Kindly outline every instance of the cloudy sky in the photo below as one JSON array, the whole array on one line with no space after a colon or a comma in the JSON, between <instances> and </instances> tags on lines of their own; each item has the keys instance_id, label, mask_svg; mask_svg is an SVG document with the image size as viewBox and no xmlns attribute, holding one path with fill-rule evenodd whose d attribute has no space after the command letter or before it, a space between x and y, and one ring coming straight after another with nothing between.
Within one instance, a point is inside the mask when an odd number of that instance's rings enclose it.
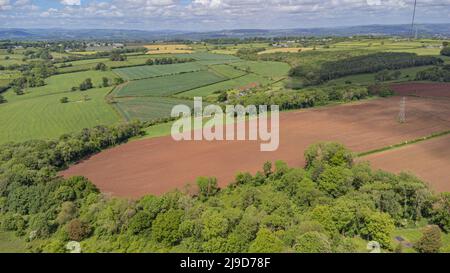
<instances>
[{"instance_id":1,"label":"cloudy sky","mask_svg":"<svg viewBox=\"0 0 450 273\"><path fill-rule=\"evenodd\" d=\"M53 27L68 28L103 28L159 30L165 29L188 30L209 30L247 28L288 28L319 27L376 24L398 24L409 23L411 19L414 0L0 0L0 28L20 27L27 28L49 28ZM450 23L450 0L418 0L417 21L424 23Z\"/></svg>"}]
</instances>

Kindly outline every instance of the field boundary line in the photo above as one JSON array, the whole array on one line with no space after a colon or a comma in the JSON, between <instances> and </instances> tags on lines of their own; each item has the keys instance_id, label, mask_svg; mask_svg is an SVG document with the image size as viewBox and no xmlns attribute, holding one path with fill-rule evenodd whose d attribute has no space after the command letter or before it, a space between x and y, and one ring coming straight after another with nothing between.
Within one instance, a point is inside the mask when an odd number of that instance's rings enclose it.
<instances>
[{"instance_id":1,"label":"field boundary line","mask_svg":"<svg viewBox=\"0 0 450 273\"><path fill-rule=\"evenodd\" d=\"M119 107L119 103L115 101L115 97L116 98L113 93L117 88L122 88L122 85L126 84L124 83L125 84L118 85L111 89L104 97L106 104L110 105L113 110L118 116L118 117L122 119L126 122L128 122L131 120L130 119L126 113Z\"/></svg>"},{"instance_id":2,"label":"field boundary line","mask_svg":"<svg viewBox=\"0 0 450 273\"><path fill-rule=\"evenodd\" d=\"M364 157L370 155L387 151L393 150L407 146L413 145L422 142L445 136L450 135L450 130L446 130L448 131L443 131L435 133L432 134L424 137L414 139L410 141L404 141L404 142L388 146L377 149L371 150L364 152L359 153L358 152L357 157Z\"/></svg>"},{"instance_id":3,"label":"field boundary line","mask_svg":"<svg viewBox=\"0 0 450 273\"><path fill-rule=\"evenodd\" d=\"M159 96L149 95L136 95L130 96L132 95L126 96L122 96L118 94L117 94L113 97L118 98L127 98L146 97L171 97L175 95L183 93L189 91L194 90L198 88L206 87L212 85L230 80L231 79L226 78L216 82L203 85L192 88L178 92L168 95L164 96L158 95ZM212 72L208 70L207 70L205 71ZM218 74L217 76L219 76Z\"/></svg>"}]
</instances>

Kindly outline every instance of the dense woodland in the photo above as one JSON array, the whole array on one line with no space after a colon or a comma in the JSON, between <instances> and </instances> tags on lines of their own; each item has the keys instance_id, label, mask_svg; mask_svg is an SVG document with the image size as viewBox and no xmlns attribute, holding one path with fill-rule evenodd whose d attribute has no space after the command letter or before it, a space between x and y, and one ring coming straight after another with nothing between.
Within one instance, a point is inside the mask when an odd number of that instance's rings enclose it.
<instances>
[{"instance_id":1,"label":"dense woodland","mask_svg":"<svg viewBox=\"0 0 450 273\"><path fill-rule=\"evenodd\" d=\"M0 146L0 230L13 232L28 242L28 250L34 252L65 252L68 241L80 241L83 252L353 252L365 250L365 242L374 240L380 243L384 251L400 252L401 248L392 242L392 233L396 228L413 227L431 224L424 232L424 236L413 247L419 252L450 252L450 247L429 239L438 237L441 232L450 233L450 194L434 194L425 183L409 174L394 175L386 172L372 170L367 163L355 163L353 154L339 143L317 143L297 156L305 158L306 166L288 166L282 162L267 162L257 174L239 173L228 187L220 189L214 177L201 177L185 188L159 196L148 195L136 200L112 197L101 193L90 181L83 177L63 178L58 176L59 171L104 149L126 142L131 138L142 134L142 129L149 124L133 123L112 126L99 126L76 133L64 135L53 141L36 140L19 143L9 143ZM282 61L294 66L290 74L293 78L301 78L309 86L347 75L374 72L377 84L368 87L349 84L344 85L308 87L301 90L283 89L274 91L269 85L242 92L220 92L219 101L228 104L257 105L279 105L281 110L304 108L363 99L372 96L392 96L392 89L380 83L401 77L393 70L412 66L437 65L416 74L416 80L449 81L449 67L438 58L407 53L379 53L367 55L366 51L304 52L300 55L281 53L258 55L264 48L240 48L236 54L243 59ZM118 49L84 56L74 55L55 60L53 54L66 48L83 51L87 47L86 43L65 42L48 44L39 42L29 45L37 48L24 53L28 62L0 68L19 71L21 76L14 79L8 86L0 87L0 93L10 87L20 96L25 88L45 85L45 79L59 72L55 64L63 65L71 61L104 58L116 61L125 61L128 53L145 54L146 48ZM147 61L146 65L159 65L192 61L192 59L154 58ZM71 90L87 90L95 87L91 79L87 78ZM109 80L103 76L103 87L119 83L120 79ZM235 40L216 39L208 42L215 44L235 43ZM101 71L110 69L100 61L93 69ZM310 62L306 68L298 63L305 55ZM246 42L271 42L277 39L253 39ZM12 42L1 44L8 49L17 44ZM68 97L62 97L60 103L68 103ZM0 104L7 102L0 94ZM448 54L445 47L440 54Z\"/></svg>"},{"instance_id":2,"label":"dense woodland","mask_svg":"<svg viewBox=\"0 0 450 273\"><path fill-rule=\"evenodd\" d=\"M438 66L418 72L416 76L416 80L423 81L447 82L450 82L450 65L445 65L443 66Z\"/></svg>"},{"instance_id":3,"label":"dense woodland","mask_svg":"<svg viewBox=\"0 0 450 273\"><path fill-rule=\"evenodd\" d=\"M313 71L301 65L294 68L290 71L290 76L295 77L300 77L305 80L306 85L311 84L316 84L328 81L334 79L350 75L378 72L384 70L392 70L410 67L441 64L444 62L440 59L432 56L418 56L417 54L409 53L380 52L363 56L358 56L330 62L326 62L321 65L320 69Z\"/></svg>"}]
</instances>

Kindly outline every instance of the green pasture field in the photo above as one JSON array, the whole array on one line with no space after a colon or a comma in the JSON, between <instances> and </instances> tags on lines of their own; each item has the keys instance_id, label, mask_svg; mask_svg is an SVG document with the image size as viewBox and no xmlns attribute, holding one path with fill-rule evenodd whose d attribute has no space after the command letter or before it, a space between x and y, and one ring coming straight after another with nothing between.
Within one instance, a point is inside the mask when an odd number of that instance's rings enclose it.
<instances>
[{"instance_id":1,"label":"green pasture field","mask_svg":"<svg viewBox=\"0 0 450 273\"><path fill-rule=\"evenodd\" d=\"M138 80L148 78L164 76L178 74L182 73L193 72L207 69L207 67L201 65L195 62L188 62L190 63L185 63L162 65L141 66L122 68L112 70L122 78L126 80Z\"/></svg>"},{"instance_id":2,"label":"green pasture field","mask_svg":"<svg viewBox=\"0 0 450 273\"><path fill-rule=\"evenodd\" d=\"M178 97L192 98L201 96L204 97L220 91L224 91L245 86L252 83L258 83L261 85L265 85L270 83L270 80L264 77L254 74L249 74L244 76L236 78L206 86L190 90L176 95Z\"/></svg>"},{"instance_id":3,"label":"green pasture field","mask_svg":"<svg viewBox=\"0 0 450 273\"><path fill-rule=\"evenodd\" d=\"M215 54L204 52L195 52L197 53L185 54L176 54L176 57L181 58L192 58L198 61L221 61L225 62L232 61L237 61L241 60L238 57L230 55L222 54Z\"/></svg>"},{"instance_id":4,"label":"green pasture field","mask_svg":"<svg viewBox=\"0 0 450 273\"><path fill-rule=\"evenodd\" d=\"M97 53L97 51L77 51L79 52L72 51L71 54L76 55L93 55Z\"/></svg>"},{"instance_id":5,"label":"green pasture field","mask_svg":"<svg viewBox=\"0 0 450 273\"><path fill-rule=\"evenodd\" d=\"M64 64L72 64L72 66L60 68L58 68L58 72L63 73L68 73L76 71L86 70L90 70L95 68L98 63L104 63L107 67L112 68L129 67L131 66L144 65L148 59L156 57L157 56L142 55L135 55L127 56L127 60L123 61L112 61L108 58L102 58L83 60L68 62Z\"/></svg>"},{"instance_id":6,"label":"green pasture field","mask_svg":"<svg viewBox=\"0 0 450 273\"><path fill-rule=\"evenodd\" d=\"M242 61L244 62L239 62L231 64L230 66L235 67L239 69L249 71L256 74L266 77L277 78L283 77L288 75L290 68L289 64L283 62L265 61L264 62L260 61Z\"/></svg>"},{"instance_id":7,"label":"green pasture field","mask_svg":"<svg viewBox=\"0 0 450 273\"><path fill-rule=\"evenodd\" d=\"M226 48L228 49L214 49L209 51L210 53L217 54L229 55L233 55L237 53L238 49L228 48L230 49Z\"/></svg>"},{"instance_id":8,"label":"green pasture field","mask_svg":"<svg viewBox=\"0 0 450 273\"><path fill-rule=\"evenodd\" d=\"M82 71L84 72L79 72L64 74L55 75L50 77L45 80L46 85L39 87L31 88L27 88L24 95L19 96L11 91L5 93L5 98L11 101L27 99L34 97L65 92L70 91L72 87L78 87L82 82L88 78L91 78L95 88L96 87L102 84L102 78L105 77L111 79L117 77L113 72L109 71Z\"/></svg>"},{"instance_id":9,"label":"green pasture field","mask_svg":"<svg viewBox=\"0 0 450 273\"><path fill-rule=\"evenodd\" d=\"M292 68L300 64L307 69L318 69L322 64L326 62L335 61L347 58L369 54L374 53L367 50L346 50L330 51L312 50L310 51L305 51L297 53L275 53L263 54L259 56L259 59L263 61L273 61L284 62L290 64Z\"/></svg>"},{"instance_id":10,"label":"green pasture field","mask_svg":"<svg viewBox=\"0 0 450 273\"><path fill-rule=\"evenodd\" d=\"M209 44L207 45L210 53L219 54L228 54L233 55L231 54L236 54L239 49L246 48L269 48L271 45L268 43L250 43L246 44Z\"/></svg>"},{"instance_id":11,"label":"green pasture field","mask_svg":"<svg viewBox=\"0 0 450 273\"><path fill-rule=\"evenodd\" d=\"M220 65L214 65L210 67L213 70L218 74L231 79L243 76L247 74L247 72L243 71L244 70L234 68L232 65L222 64Z\"/></svg>"},{"instance_id":12,"label":"green pasture field","mask_svg":"<svg viewBox=\"0 0 450 273\"><path fill-rule=\"evenodd\" d=\"M50 52L50 53L54 59L61 59L65 57L69 57L71 54L64 52L57 52L54 51Z\"/></svg>"},{"instance_id":13,"label":"green pasture field","mask_svg":"<svg viewBox=\"0 0 450 273\"><path fill-rule=\"evenodd\" d=\"M436 40L422 39L411 41L406 40L402 39L398 40L394 39L363 39L361 40L349 41L341 42L331 45L330 48L318 48L319 51L326 50L324 51L347 50L351 49L358 50L381 51L396 52L400 52L415 53L419 55L439 55L441 49L439 48L442 44L442 41Z\"/></svg>"},{"instance_id":14,"label":"green pasture field","mask_svg":"<svg viewBox=\"0 0 450 273\"><path fill-rule=\"evenodd\" d=\"M2 124L2 130L0 130L0 143L4 143L10 141L18 142L33 139L47 139L56 138L65 133L76 132L84 128L93 127L97 125L108 125L120 121L120 118L111 106L106 103L105 96L112 88L104 88L92 89L83 92L79 91L59 94L53 94L42 96L26 97L16 100L8 100L8 102L0 105L0 124ZM68 97L69 103L60 103L61 97ZM84 100L87 95L88 101Z\"/></svg>"},{"instance_id":15,"label":"green pasture field","mask_svg":"<svg viewBox=\"0 0 450 273\"><path fill-rule=\"evenodd\" d=\"M9 79L1 79L0 77L0 86L3 86L1 87L6 86L10 83L11 80Z\"/></svg>"},{"instance_id":16,"label":"green pasture field","mask_svg":"<svg viewBox=\"0 0 450 273\"><path fill-rule=\"evenodd\" d=\"M20 72L18 71L0 70L0 86L4 86L6 85L12 80L16 78L20 77Z\"/></svg>"},{"instance_id":17,"label":"green pasture field","mask_svg":"<svg viewBox=\"0 0 450 273\"><path fill-rule=\"evenodd\" d=\"M213 65L226 64L230 64L238 62L242 61L241 60L237 60L233 59L234 60L217 59L219 60L204 60L196 61L200 64L209 66Z\"/></svg>"},{"instance_id":18,"label":"green pasture field","mask_svg":"<svg viewBox=\"0 0 450 273\"><path fill-rule=\"evenodd\" d=\"M4 66L17 65L23 64L26 63L22 60L24 57L24 55L16 53L14 54L1 54L0 52L0 65Z\"/></svg>"},{"instance_id":19,"label":"green pasture field","mask_svg":"<svg viewBox=\"0 0 450 273\"><path fill-rule=\"evenodd\" d=\"M129 82L120 87L115 90L114 94L116 97L133 96L169 96L189 90L227 80L227 78L217 75L215 73L208 71L197 71L199 72L194 72L174 75L162 77L152 78Z\"/></svg>"},{"instance_id":20,"label":"green pasture field","mask_svg":"<svg viewBox=\"0 0 450 273\"><path fill-rule=\"evenodd\" d=\"M57 65L59 74L60 73L68 73L85 70L90 70L94 69L97 64L100 63L105 63L110 60L107 58L98 58L100 59L95 59L83 60L68 62L64 63L64 65L68 65L70 64L73 66L61 67L62 63Z\"/></svg>"},{"instance_id":21,"label":"green pasture field","mask_svg":"<svg viewBox=\"0 0 450 273\"><path fill-rule=\"evenodd\" d=\"M187 106L193 107L193 100L187 100L164 97L131 97L129 98L116 98L114 105L119 111L127 120L133 120L137 119L143 121L149 121L157 119L170 117L171 109L172 111L173 106L180 104L189 105Z\"/></svg>"}]
</instances>

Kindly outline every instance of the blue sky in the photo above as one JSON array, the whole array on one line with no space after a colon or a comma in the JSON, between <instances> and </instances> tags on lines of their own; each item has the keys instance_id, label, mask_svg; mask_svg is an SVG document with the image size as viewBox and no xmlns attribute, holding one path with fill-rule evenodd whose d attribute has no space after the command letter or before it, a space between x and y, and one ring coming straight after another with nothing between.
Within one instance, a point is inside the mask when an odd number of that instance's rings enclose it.
<instances>
[{"instance_id":1,"label":"blue sky","mask_svg":"<svg viewBox=\"0 0 450 273\"><path fill-rule=\"evenodd\" d=\"M245 28L287 28L320 27L374 24L401 24L410 22L414 0L0 0L0 27L47 28L55 27L64 28L101 28L158 30L165 29L190 30L198 31L211 30ZM450 0L418 0L417 21L424 23L450 23Z\"/></svg>"}]
</instances>

